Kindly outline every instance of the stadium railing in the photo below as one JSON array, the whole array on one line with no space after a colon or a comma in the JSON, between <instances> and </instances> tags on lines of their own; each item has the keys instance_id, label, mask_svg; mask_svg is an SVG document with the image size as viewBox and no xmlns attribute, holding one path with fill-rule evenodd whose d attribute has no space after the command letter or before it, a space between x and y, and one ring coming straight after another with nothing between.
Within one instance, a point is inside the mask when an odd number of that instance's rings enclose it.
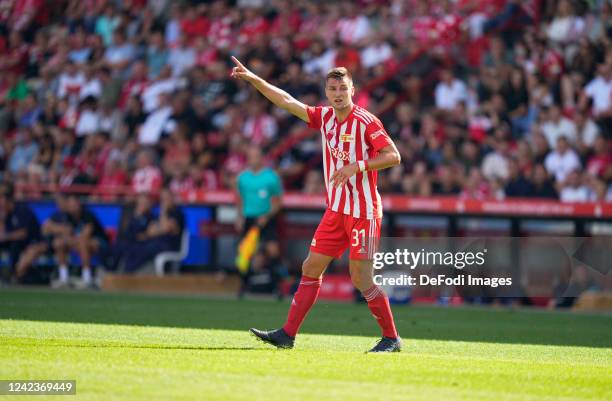
<instances>
[{"instance_id":1,"label":"stadium railing","mask_svg":"<svg viewBox=\"0 0 612 401\"><path fill-rule=\"evenodd\" d=\"M512 198L504 200L479 200L445 196L433 197L417 197L398 194L383 194L383 208L389 216L389 222L393 228L394 216L402 214L444 216L449 219L448 236L457 236L456 221L457 217L502 217L511 219L513 223L512 236L520 236L520 219L572 220L575 225L574 236L584 236L586 232L584 224L590 221L612 222L612 203L600 202L568 203L553 200L525 198ZM90 185L72 185L68 187L53 185L23 185L16 185L16 195L22 199L38 199L45 195L51 195L57 191L77 193L85 195L98 194L96 201L119 201L128 199L135 194L131 187L115 187L101 195L99 187ZM232 191L222 190L218 191L196 190L179 193L180 200L185 203L213 206L231 205L235 204L235 195ZM325 210L325 195L310 195L297 192L288 192L283 195L282 201L284 209L297 210Z\"/></svg>"}]
</instances>

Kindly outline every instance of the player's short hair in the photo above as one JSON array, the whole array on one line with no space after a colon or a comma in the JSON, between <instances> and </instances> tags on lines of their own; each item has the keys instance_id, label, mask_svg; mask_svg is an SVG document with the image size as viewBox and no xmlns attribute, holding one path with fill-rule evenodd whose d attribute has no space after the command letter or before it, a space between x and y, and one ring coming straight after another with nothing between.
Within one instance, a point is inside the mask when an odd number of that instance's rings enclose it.
<instances>
[{"instance_id":1,"label":"player's short hair","mask_svg":"<svg viewBox=\"0 0 612 401\"><path fill-rule=\"evenodd\" d=\"M352 83L352 76L348 69L344 67L334 67L327 72L325 81L327 84L327 80L330 79L342 80L344 77L348 77L348 78Z\"/></svg>"}]
</instances>

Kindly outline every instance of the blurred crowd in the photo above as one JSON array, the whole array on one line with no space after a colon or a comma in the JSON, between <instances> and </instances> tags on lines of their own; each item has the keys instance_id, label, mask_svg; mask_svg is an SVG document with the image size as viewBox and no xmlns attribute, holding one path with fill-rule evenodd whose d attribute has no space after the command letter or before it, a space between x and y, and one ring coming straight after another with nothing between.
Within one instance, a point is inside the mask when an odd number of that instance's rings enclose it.
<instances>
[{"instance_id":1,"label":"blurred crowd","mask_svg":"<svg viewBox=\"0 0 612 401\"><path fill-rule=\"evenodd\" d=\"M381 174L380 191L416 195L452 195L473 199L501 199L511 197L540 197L574 201L612 201L612 3L607 0L446 0L365 0L332 2L267 0L207 1L131 0L0 0L0 175L26 187L26 196L36 196L39 184L64 185L91 184L91 198L113 199L123 187L139 193L157 191L165 186L175 193L232 188L236 175L246 167L246 152L253 144L266 151L288 190L323 193L320 139L296 118L272 106L245 84L230 79L230 54L239 57L256 73L308 104L325 104L322 79L330 67L341 64L351 70L357 85L355 101L380 117L402 153L403 164ZM291 138L302 138L291 146L283 145Z\"/></svg>"}]
</instances>

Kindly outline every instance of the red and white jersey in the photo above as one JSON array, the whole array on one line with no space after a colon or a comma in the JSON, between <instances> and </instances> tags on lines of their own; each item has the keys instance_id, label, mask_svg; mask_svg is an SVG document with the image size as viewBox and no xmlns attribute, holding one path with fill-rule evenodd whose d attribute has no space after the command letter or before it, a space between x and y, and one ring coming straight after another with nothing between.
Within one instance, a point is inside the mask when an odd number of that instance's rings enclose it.
<instances>
[{"instance_id":1,"label":"red and white jersey","mask_svg":"<svg viewBox=\"0 0 612 401\"><path fill-rule=\"evenodd\" d=\"M336 188L329 183L334 172L349 164L362 160L372 159L377 155L378 151L392 143L380 120L362 107L355 105L348 117L342 122L338 121L333 107L308 107L309 127L319 129L322 136L324 179L327 191L327 206L333 211L359 218L372 219L382 217L382 204L377 188L377 171L358 172L350 178L346 185Z\"/></svg>"},{"instance_id":2,"label":"red and white jersey","mask_svg":"<svg viewBox=\"0 0 612 401\"><path fill-rule=\"evenodd\" d=\"M136 193L142 193L151 192L156 193L161 188L162 184L162 176L160 171L158 167L152 166L147 166L142 168L137 169L133 176L132 181L132 190Z\"/></svg>"}]
</instances>

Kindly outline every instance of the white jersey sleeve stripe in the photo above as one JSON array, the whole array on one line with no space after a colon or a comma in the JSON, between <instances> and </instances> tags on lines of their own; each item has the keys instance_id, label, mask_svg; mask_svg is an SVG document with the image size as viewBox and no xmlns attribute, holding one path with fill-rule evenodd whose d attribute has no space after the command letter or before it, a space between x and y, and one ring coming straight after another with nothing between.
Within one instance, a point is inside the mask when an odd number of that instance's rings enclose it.
<instances>
[{"instance_id":1,"label":"white jersey sleeve stripe","mask_svg":"<svg viewBox=\"0 0 612 401\"><path fill-rule=\"evenodd\" d=\"M364 120L366 124L369 124L373 122L372 118L359 110L355 110L355 114L359 116Z\"/></svg>"}]
</instances>

